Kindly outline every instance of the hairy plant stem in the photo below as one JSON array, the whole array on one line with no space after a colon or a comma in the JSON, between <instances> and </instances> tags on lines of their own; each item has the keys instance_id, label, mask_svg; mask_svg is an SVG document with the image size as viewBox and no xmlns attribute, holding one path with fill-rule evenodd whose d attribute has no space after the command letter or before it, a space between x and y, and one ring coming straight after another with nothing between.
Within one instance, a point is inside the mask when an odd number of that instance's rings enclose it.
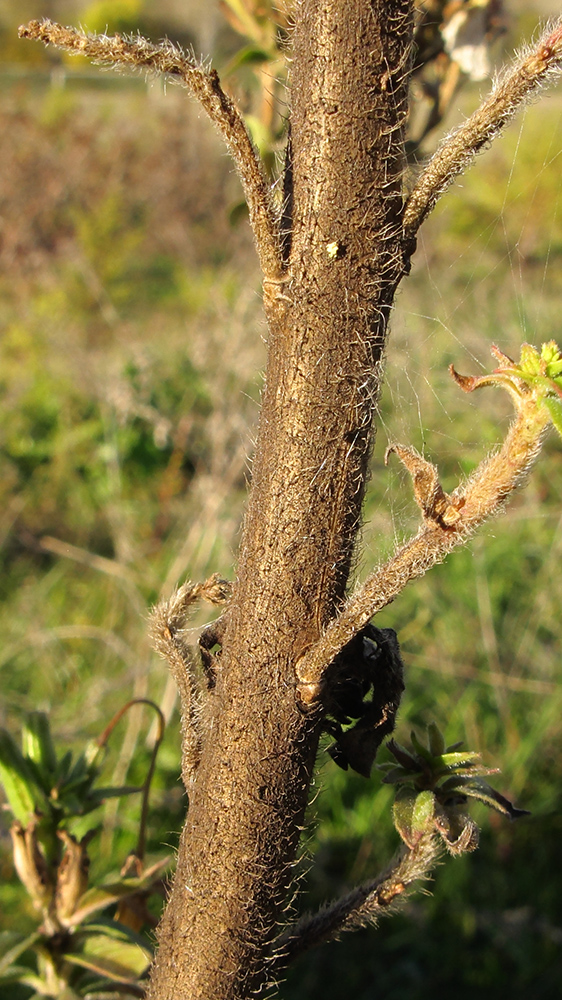
<instances>
[{"instance_id":1,"label":"hairy plant stem","mask_svg":"<svg viewBox=\"0 0 562 1000\"><path fill-rule=\"evenodd\" d=\"M405 901L414 886L430 877L430 873L442 854L442 846L435 834L425 834L413 848L403 848L399 855L382 874L355 888L341 898L313 914L305 914L295 925L288 928L274 944L275 948L272 963L276 970L286 968L302 953L320 944L338 937L344 932L375 924L381 916L394 912L399 904Z\"/></svg>"},{"instance_id":2,"label":"hairy plant stem","mask_svg":"<svg viewBox=\"0 0 562 1000\"><path fill-rule=\"evenodd\" d=\"M216 686L202 713L203 746L179 850L176 878L159 934L159 947L148 996L154 1000L246 998L266 984L269 968L263 952L274 933L286 895L304 814L319 732L319 716L301 712L295 688L295 662L304 649L318 638L343 601L361 510L387 320L396 286L404 271L401 183L407 72L412 29L409 3L348 0L344 18L339 0L304 0L296 6L292 89L293 205L291 250L284 284L270 284L265 302L270 332L268 364L250 496L233 599L228 611Z\"/></svg>"}]
</instances>

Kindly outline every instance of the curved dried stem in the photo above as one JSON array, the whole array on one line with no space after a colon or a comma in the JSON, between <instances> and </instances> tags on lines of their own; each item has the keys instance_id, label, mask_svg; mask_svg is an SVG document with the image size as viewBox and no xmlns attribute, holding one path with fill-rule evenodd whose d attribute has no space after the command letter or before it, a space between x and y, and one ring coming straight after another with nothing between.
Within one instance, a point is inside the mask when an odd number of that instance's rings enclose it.
<instances>
[{"instance_id":1,"label":"curved dried stem","mask_svg":"<svg viewBox=\"0 0 562 1000\"><path fill-rule=\"evenodd\" d=\"M348 600L339 616L333 620L320 640L300 658L296 666L298 694L304 706L315 704L322 696L324 674L327 667L339 652L370 620L375 614L394 600L410 581L424 575L427 570L444 560L447 554L464 543L484 521L501 509L513 492L525 478L538 455L543 435L551 420L547 408L538 405L532 393L519 398L517 415L500 449L481 463L467 482L448 495L438 486L436 469L410 449L395 446L391 449L399 455L410 472L414 481L416 499L424 515L424 522L418 533L367 579L357 592Z\"/></svg>"},{"instance_id":2,"label":"curved dried stem","mask_svg":"<svg viewBox=\"0 0 562 1000\"><path fill-rule=\"evenodd\" d=\"M338 937L341 933L376 924L379 918L395 911L398 904L404 901L417 883L428 878L431 870L439 859L443 848L435 835L427 835L420 838L414 848L403 850L385 871L377 877L355 888L335 902L314 914L306 914L296 924L284 931L274 944L273 968L276 973L291 964L299 955L315 946Z\"/></svg>"},{"instance_id":3,"label":"curved dried stem","mask_svg":"<svg viewBox=\"0 0 562 1000\"><path fill-rule=\"evenodd\" d=\"M404 214L404 227L407 238L414 237L421 224L434 207L440 196L459 174L467 168L478 153L496 137L519 110L543 86L557 77L562 69L562 17L552 25L548 26L532 49L524 51L510 69L500 74L489 96L477 110L455 131L442 142L418 180L407 202Z\"/></svg>"},{"instance_id":4,"label":"curved dried stem","mask_svg":"<svg viewBox=\"0 0 562 1000\"><path fill-rule=\"evenodd\" d=\"M185 787L188 792L201 756L200 698L194 679L194 666L191 652L183 637L183 632L190 608L199 598L216 605L224 605L230 597L231 585L214 573L206 582L194 585L189 581L178 589L168 601L163 602L154 608L150 617L150 633L154 649L167 661L178 688L181 706L182 734L182 779Z\"/></svg>"},{"instance_id":5,"label":"curved dried stem","mask_svg":"<svg viewBox=\"0 0 562 1000\"><path fill-rule=\"evenodd\" d=\"M223 90L216 70L206 68L177 46L166 40L156 45L141 37L108 36L88 33L45 19L41 21L34 20L19 28L19 37L54 45L71 53L87 56L97 63L117 68L138 69L164 75L186 87L199 102L222 136L233 158L242 182L257 247L260 264L265 278L271 280L279 279L282 269L279 227L270 189L258 153L254 147L240 110L231 98Z\"/></svg>"}]
</instances>

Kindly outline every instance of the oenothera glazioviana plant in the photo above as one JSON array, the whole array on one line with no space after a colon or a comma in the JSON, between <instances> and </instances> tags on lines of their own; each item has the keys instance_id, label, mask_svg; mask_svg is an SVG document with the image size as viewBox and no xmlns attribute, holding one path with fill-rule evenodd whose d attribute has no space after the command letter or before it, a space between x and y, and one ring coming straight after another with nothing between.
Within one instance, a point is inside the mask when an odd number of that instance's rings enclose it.
<instances>
[{"instance_id":1,"label":"oenothera glazioviana plant","mask_svg":"<svg viewBox=\"0 0 562 1000\"><path fill-rule=\"evenodd\" d=\"M291 66L287 138L282 175L273 189L237 104L225 91L216 72L168 42L153 44L139 37L90 35L46 21L33 21L19 33L108 65L160 73L184 86L197 99L224 138L240 174L262 273L264 311L268 326L268 357L249 496L232 595L214 577L199 589L186 585L155 613L153 628L158 648L170 662L180 690L183 722L183 779L190 799L178 853L176 876L159 932L159 946L147 995L154 1000L241 1000L260 992L305 941L316 942L362 922L397 899L430 869L443 838L462 847L461 819L451 820L456 794L445 801L441 784L422 789L414 775L412 815L398 823L410 844L386 875L358 888L328 910L331 916L278 932L288 896L321 732L327 728L336 740L331 751L338 762L369 774L381 741L392 731L403 685L400 654L394 633L369 623L408 584L466 541L485 520L499 511L530 471L550 421L557 421L560 353L552 344L515 365L503 356L495 379L511 387L517 414L501 446L449 495L440 486L437 468L405 445L391 446L410 471L422 517L420 529L354 592L347 593L369 468L388 326L396 289L409 270L419 228L449 185L543 85L559 73L562 63L562 19L553 24L497 78L488 97L438 148L408 191L406 138L411 76L420 62L424 34L416 34L411 0L298 0L288 5ZM228 602L222 616L200 641L202 671L196 669L183 634L188 610L197 596ZM256 7L245 2L227 5L241 17ZM475 775L466 769L448 777L474 779Z\"/></svg>"}]
</instances>

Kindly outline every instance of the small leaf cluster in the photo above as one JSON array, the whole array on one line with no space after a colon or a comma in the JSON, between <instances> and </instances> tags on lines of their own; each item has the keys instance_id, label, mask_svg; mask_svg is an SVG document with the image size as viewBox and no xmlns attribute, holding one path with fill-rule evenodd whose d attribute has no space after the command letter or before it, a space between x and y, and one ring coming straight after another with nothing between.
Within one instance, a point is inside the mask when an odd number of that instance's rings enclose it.
<instances>
[{"instance_id":1,"label":"small leaf cluster","mask_svg":"<svg viewBox=\"0 0 562 1000\"><path fill-rule=\"evenodd\" d=\"M423 836L438 834L451 854L459 854L477 849L479 833L477 826L465 810L470 799L474 799L513 819L528 813L516 808L483 778L498 770L482 766L480 753L461 750L462 742L446 746L443 735L433 722L428 728L427 745L423 744L413 731L411 735L412 749L407 749L392 739L387 745L395 760L378 766L386 772L382 782L398 786L393 810L393 820L400 837L409 848L414 849Z\"/></svg>"},{"instance_id":2,"label":"small leaf cluster","mask_svg":"<svg viewBox=\"0 0 562 1000\"><path fill-rule=\"evenodd\" d=\"M553 425L562 438L562 353L554 340L543 344L540 352L534 347L526 343L522 345L519 365L514 366L513 373L527 385L536 391L543 404L549 411Z\"/></svg>"},{"instance_id":3,"label":"small leaf cluster","mask_svg":"<svg viewBox=\"0 0 562 1000\"><path fill-rule=\"evenodd\" d=\"M26 716L22 728L22 746L21 751L8 730L0 729L0 778L11 810L16 820L24 827L38 814L43 821L57 828L72 818L86 815L96 809L108 798L139 791L138 787L128 786L96 789L95 784L100 772L105 748L99 741L89 741L85 748L75 759L70 750L58 758L51 738L49 719L44 712L31 712Z\"/></svg>"},{"instance_id":4,"label":"small leaf cluster","mask_svg":"<svg viewBox=\"0 0 562 1000\"><path fill-rule=\"evenodd\" d=\"M467 392L489 385L499 385L509 391L518 409L523 401L532 400L538 409L546 409L557 432L562 438L562 353L554 340L553 340L542 344L540 351L535 347L527 343L522 343L519 363L515 362L493 344L491 351L500 364L491 374L480 376L460 376L451 365L450 371L460 386Z\"/></svg>"},{"instance_id":5,"label":"small leaf cluster","mask_svg":"<svg viewBox=\"0 0 562 1000\"><path fill-rule=\"evenodd\" d=\"M38 928L29 936L11 930L0 934L0 990L12 982L32 987L36 995L59 996L69 1000L86 995L97 1000L113 995L117 984L124 995L140 996L138 981L147 971L152 958L152 944L138 932L151 920L146 907L146 898L154 890L169 859L162 860L143 871L140 851L130 858L122 870L121 877L109 883L89 886L89 844L96 832L88 816L108 798L142 791L137 786L96 787L103 760L106 740L113 727L112 722L98 741L92 741L75 757L70 751L58 756L53 742L47 714L33 711L23 720L21 749L7 730L0 728L0 781L14 819L11 827L14 867L38 914Z\"/></svg>"}]
</instances>

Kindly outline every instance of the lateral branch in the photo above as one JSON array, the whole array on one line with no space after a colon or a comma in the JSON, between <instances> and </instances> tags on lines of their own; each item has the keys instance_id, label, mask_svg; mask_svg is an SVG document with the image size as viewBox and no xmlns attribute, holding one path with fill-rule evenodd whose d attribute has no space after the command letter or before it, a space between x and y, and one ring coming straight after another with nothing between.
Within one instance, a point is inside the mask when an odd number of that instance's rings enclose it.
<instances>
[{"instance_id":1,"label":"lateral branch","mask_svg":"<svg viewBox=\"0 0 562 1000\"><path fill-rule=\"evenodd\" d=\"M444 139L422 173L408 199L404 213L404 230L407 238L413 238L421 224L434 207L440 196L460 173L464 172L478 153L494 139L541 87L553 81L562 71L562 17L546 28L533 48L524 50L511 67L499 75L489 96L464 123Z\"/></svg>"},{"instance_id":2,"label":"lateral branch","mask_svg":"<svg viewBox=\"0 0 562 1000\"><path fill-rule=\"evenodd\" d=\"M269 184L239 108L223 89L217 72L202 65L176 45L167 40L154 44L139 35L134 37L91 34L45 19L31 21L17 31L20 37L44 42L74 54L87 56L96 63L113 67L147 71L164 75L186 87L199 102L222 136L232 156L241 179L256 242L259 259L264 278L275 281L279 279L282 271L279 226Z\"/></svg>"},{"instance_id":3,"label":"lateral branch","mask_svg":"<svg viewBox=\"0 0 562 1000\"><path fill-rule=\"evenodd\" d=\"M338 900L314 914L306 914L292 926L286 929L274 943L273 967L276 973L287 967L302 953L320 944L338 937L342 933L377 923L378 918L394 911L398 903L403 902L416 884L429 878L431 870L439 859L442 851L438 836L426 835L411 849L404 849L385 871L375 878L353 889Z\"/></svg>"},{"instance_id":4,"label":"lateral branch","mask_svg":"<svg viewBox=\"0 0 562 1000\"><path fill-rule=\"evenodd\" d=\"M543 436L550 422L550 416L546 407L539 407L531 394L518 401L516 415L499 450L483 460L466 483L461 485L450 495L445 494L437 483L437 470L410 449L394 446L391 450L397 452L413 477L415 497L425 517L420 530L383 565L376 570L348 600L341 612L330 624L323 635L296 663L297 691L302 707L312 706L322 699L325 671L336 655L371 619L375 614L394 600L411 580L421 577L428 569L441 562L455 548L461 545L490 517L500 511L516 488L523 482L539 454Z\"/></svg>"}]
</instances>

